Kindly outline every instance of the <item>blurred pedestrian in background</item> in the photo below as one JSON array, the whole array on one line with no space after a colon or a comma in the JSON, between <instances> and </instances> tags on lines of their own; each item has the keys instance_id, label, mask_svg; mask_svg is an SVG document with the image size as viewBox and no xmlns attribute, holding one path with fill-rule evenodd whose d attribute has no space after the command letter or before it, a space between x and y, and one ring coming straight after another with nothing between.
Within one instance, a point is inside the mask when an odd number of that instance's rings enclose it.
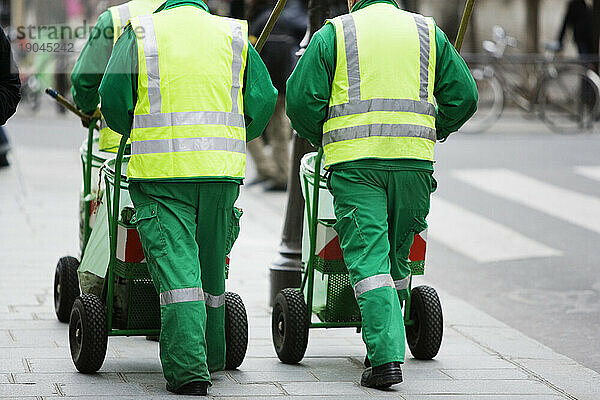
<instances>
[{"instance_id":1,"label":"blurred pedestrian in background","mask_svg":"<svg viewBox=\"0 0 600 400\"><path fill-rule=\"evenodd\" d=\"M572 29L573 39L578 49L579 55L589 55L595 53L597 49L594 49L594 23L592 7L584 0L571 0L568 5L563 24L558 40L559 44L559 49L562 48L565 35L568 29Z\"/></svg>"},{"instance_id":2,"label":"blurred pedestrian in background","mask_svg":"<svg viewBox=\"0 0 600 400\"><path fill-rule=\"evenodd\" d=\"M10 43L3 30L0 28L0 124L4 125L9 118L14 114L21 97L20 92L21 87L18 70L11 53ZM8 140L3 128L0 125L0 169L9 165L7 154L9 147Z\"/></svg>"},{"instance_id":3,"label":"blurred pedestrian in background","mask_svg":"<svg viewBox=\"0 0 600 400\"><path fill-rule=\"evenodd\" d=\"M291 135L291 126L285 112L285 84L296 63L296 52L299 48L299 44L305 34L308 20L306 6L302 0L289 0L261 53L261 57L268 69L272 80L279 93L275 111L266 129L265 135L266 141L261 137L248 143L248 150L256 164L258 177L250 184L267 181L266 190L286 191L290 163L289 146ZM263 29L275 4L275 0L254 0L250 7L249 19L250 23L250 34L257 38ZM271 154L267 154L266 143L271 147Z\"/></svg>"}]
</instances>

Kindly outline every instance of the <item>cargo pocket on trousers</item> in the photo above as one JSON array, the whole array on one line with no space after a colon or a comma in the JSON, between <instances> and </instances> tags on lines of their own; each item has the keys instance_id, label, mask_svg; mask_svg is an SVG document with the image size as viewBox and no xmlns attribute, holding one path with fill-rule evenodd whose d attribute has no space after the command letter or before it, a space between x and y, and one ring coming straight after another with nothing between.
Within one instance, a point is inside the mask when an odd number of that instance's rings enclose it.
<instances>
[{"instance_id":1,"label":"cargo pocket on trousers","mask_svg":"<svg viewBox=\"0 0 600 400\"><path fill-rule=\"evenodd\" d=\"M237 207L233 207L231 220L230 218L227 234L226 244L225 249L225 253L228 254L230 253L232 249L234 244L238 237L240 232L240 219L243 214L243 210Z\"/></svg>"},{"instance_id":2,"label":"cargo pocket on trousers","mask_svg":"<svg viewBox=\"0 0 600 400\"><path fill-rule=\"evenodd\" d=\"M167 248L164 233L158 217L158 203L151 203L142 205L136 208L135 214L132 221L135 225L140 235L143 249L146 257L157 258L167 254Z\"/></svg>"},{"instance_id":3,"label":"cargo pocket on trousers","mask_svg":"<svg viewBox=\"0 0 600 400\"><path fill-rule=\"evenodd\" d=\"M341 247L343 252L344 260L348 268L351 268L355 262L363 256L366 250L366 242L357 220L356 213L356 208L354 208L336 221L334 228L339 237Z\"/></svg>"}]
</instances>

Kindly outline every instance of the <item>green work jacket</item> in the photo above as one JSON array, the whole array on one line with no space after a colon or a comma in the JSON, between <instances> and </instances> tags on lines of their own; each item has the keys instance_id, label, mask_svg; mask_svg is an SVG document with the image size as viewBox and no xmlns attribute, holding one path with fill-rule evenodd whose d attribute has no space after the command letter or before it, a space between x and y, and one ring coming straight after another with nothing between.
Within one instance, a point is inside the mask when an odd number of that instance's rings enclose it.
<instances>
[{"instance_id":1,"label":"green work jacket","mask_svg":"<svg viewBox=\"0 0 600 400\"><path fill-rule=\"evenodd\" d=\"M99 99L98 90L113 49L114 31L111 13L107 10L100 15L96 24L92 30L88 39L77 61L71 74L71 80L72 86L71 90L74 101L78 108L88 114L92 114L98 106L100 98Z\"/></svg>"},{"instance_id":2,"label":"green work jacket","mask_svg":"<svg viewBox=\"0 0 600 400\"><path fill-rule=\"evenodd\" d=\"M127 137L130 135L135 106L137 102L138 78L138 53L136 36L132 28L128 26L115 45L99 89L100 96L102 100L101 111L109 127L115 131ZM272 84L267 68L254 48L249 44L246 68L244 72L243 96L244 100L244 115L246 123L246 142L261 136L273 112L277 98L277 91ZM208 7L200 0L167 0L156 12L175 7L186 5L194 5L208 12ZM214 178L179 178L196 181L215 180ZM241 183L240 179L224 178L219 181L235 181Z\"/></svg>"},{"instance_id":3,"label":"green work jacket","mask_svg":"<svg viewBox=\"0 0 600 400\"><path fill-rule=\"evenodd\" d=\"M286 108L293 127L299 135L318 147L321 143L323 126L327 113L336 63L336 34L332 24L328 23L315 33L287 83L286 94ZM444 140L453 132L457 131L476 111L478 98L476 85L466 64L442 30L436 27L436 72L434 90L437 106L436 128L438 139ZM433 171L433 162L423 160L403 159L385 160L365 159L333 165L331 169L365 168L387 170L420 170ZM355 4L351 13L377 3L388 3L398 7L394 0L362 0Z\"/></svg>"}]
</instances>

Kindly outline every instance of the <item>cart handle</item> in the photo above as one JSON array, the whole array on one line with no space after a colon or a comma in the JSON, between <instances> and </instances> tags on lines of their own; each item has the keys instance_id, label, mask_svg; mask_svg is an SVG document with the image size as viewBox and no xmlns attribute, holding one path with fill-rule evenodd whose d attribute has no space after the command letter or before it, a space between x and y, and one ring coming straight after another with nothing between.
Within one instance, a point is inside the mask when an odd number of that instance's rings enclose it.
<instances>
[{"instance_id":1,"label":"cart handle","mask_svg":"<svg viewBox=\"0 0 600 400\"><path fill-rule=\"evenodd\" d=\"M71 102L59 93L53 88L46 88L45 93L47 94L62 106L73 113L77 116L83 121L92 124L93 120L91 115L86 114L79 110L75 104ZM100 125L94 123L94 129L100 131Z\"/></svg>"}]
</instances>

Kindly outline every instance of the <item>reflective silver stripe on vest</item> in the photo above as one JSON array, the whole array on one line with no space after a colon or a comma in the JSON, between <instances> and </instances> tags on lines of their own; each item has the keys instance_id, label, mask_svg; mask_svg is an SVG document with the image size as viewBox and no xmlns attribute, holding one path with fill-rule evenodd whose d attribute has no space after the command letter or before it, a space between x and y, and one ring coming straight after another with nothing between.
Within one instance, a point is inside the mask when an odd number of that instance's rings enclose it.
<instances>
[{"instance_id":1,"label":"reflective silver stripe on vest","mask_svg":"<svg viewBox=\"0 0 600 400\"><path fill-rule=\"evenodd\" d=\"M349 88L348 91L350 103L361 100L361 92L360 85L361 81L360 76L360 68L356 28L354 20L351 14L347 14L341 17L342 26L343 26L345 49L346 54L347 70Z\"/></svg>"},{"instance_id":2,"label":"reflective silver stripe on vest","mask_svg":"<svg viewBox=\"0 0 600 400\"><path fill-rule=\"evenodd\" d=\"M429 72L430 44L429 27L426 18L420 15L415 14L414 17L416 23L420 41L420 99L424 101L428 101Z\"/></svg>"},{"instance_id":3,"label":"reflective silver stripe on vest","mask_svg":"<svg viewBox=\"0 0 600 400\"><path fill-rule=\"evenodd\" d=\"M336 105L329 107L327 119L339 117L378 111L403 112L408 112L436 117L436 113L435 106L427 101L417 101L409 99L389 99L380 98L376 99L362 100L355 103L347 103Z\"/></svg>"},{"instance_id":4,"label":"reflective silver stripe on vest","mask_svg":"<svg viewBox=\"0 0 600 400\"><path fill-rule=\"evenodd\" d=\"M208 293L205 293L205 303L207 307L215 308L219 308L225 304L225 294L223 293L222 295L216 296L212 295Z\"/></svg>"},{"instance_id":5,"label":"reflective silver stripe on vest","mask_svg":"<svg viewBox=\"0 0 600 400\"><path fill-rule=\"evenodd\" d=\"M398 280L395 280L394 283L396 290L403 290L408 289L411 278L411 277L410 273L406 278Z\"/></svg>"},{"instance_id":6,"label":"reflective silver stripe on vest","mask_svg":"<svg viewBox=\"0 0 600 400\"><path fill-rule=\"evenodd\" d=\"M354 286L355 296L357 298L363 294L371 290L383 287L390 287L394 288L394 282L390 274L381 274L379 275L375 275L364 279L360 281Z\"/></svg>"},{"instance_id":7,"label":"reflective silver stripe on vest","mask_svg":"<svg viewBox=\"0 0 600 400\"><path fill-rule=\"evenodd\" d=\"M161 96L160 81L159 62L158 45L155 28L151 15L139 16L139 22L143 29L142 45L144 50L147 73L148 81L148 93L150 110L150 114L161 113Z\"/></svg>"},{"instance_id":8,"label":"reflective silver stripe on vest","mask_svg":"<svg viewBox=\"0 0 600 400\"><path fill-rule=\"evenodd\" d=\"M337 129L324 133L323 138L323 146L333 143L343 141L370 137L374 136L385 137L411 137L427 139L435 142L436 138L436 133L435 129L419 125L403 124L370 124L368 125L363 125Z\"/></svg>"},{"instance_id":9,"label":"reflective silver stripe on vest","mask_svg":"<svg viewBox=\"0 0 600 400\"><path fill-rule=\"evenodd\" d=\"M178 152L221 151L245 153L246 142L243 140L219 137L198 137L194 138L180 138L138 141L133 141L131 145L131 151L132 155L149 154Z\"/></svg>"},{"instance_id":10,"label":"reflective silver stripe on vest","mask_svg":"<svg viewBox=\"0 0 600 400\"><path fill-rule=\"evenodd\" d=\"M128 4L124 4L122 5L117 7L117 8L119 15L121 26L121 32L117 32L119 36L123 31L123 30L127 23L130 18L130 11L129 6Z\"/></svg>"},{"instance_id":11,"label":"reflective silver stripe on vest","mask_svg":"<svg viewBox=\"0 0 600 400\"><path fill-rule=\"evenodd\" d=\"M243 128L245 127L244 115L217 111L195 111L193 112L182 112L136 115L134 116L133 129L154 128L174 126L199 125L220 125Z\"/></svg>"},{"instance_id":12,"label":"reflective silver stripe on vest","mask_svg":"<svg viewBox=\"0 0 600 400\"><path fill-rule=\"evenodd\" d=\"M200 301L204 301L204 293L202 288L185 288L181 289L175 289L167 291L160 293L160 305L163 306L175 303L185 302Z\"/></svg>"},{"instance_id":13,"label":"reflective silver stripe on vest","mask_svg":"<svg viewBox=\"0 0 600 400\"><path fill-rule=\"evenodd\" d=\"M232 72L232 86L231 90L232 108L231 113L239 113L238 100L241 88L240 75L242 68L242 56L244 44L241 24L234 20L230 20L230 24L232 37L232 66L231 64Z\"/></svg>"}]
</instances>

